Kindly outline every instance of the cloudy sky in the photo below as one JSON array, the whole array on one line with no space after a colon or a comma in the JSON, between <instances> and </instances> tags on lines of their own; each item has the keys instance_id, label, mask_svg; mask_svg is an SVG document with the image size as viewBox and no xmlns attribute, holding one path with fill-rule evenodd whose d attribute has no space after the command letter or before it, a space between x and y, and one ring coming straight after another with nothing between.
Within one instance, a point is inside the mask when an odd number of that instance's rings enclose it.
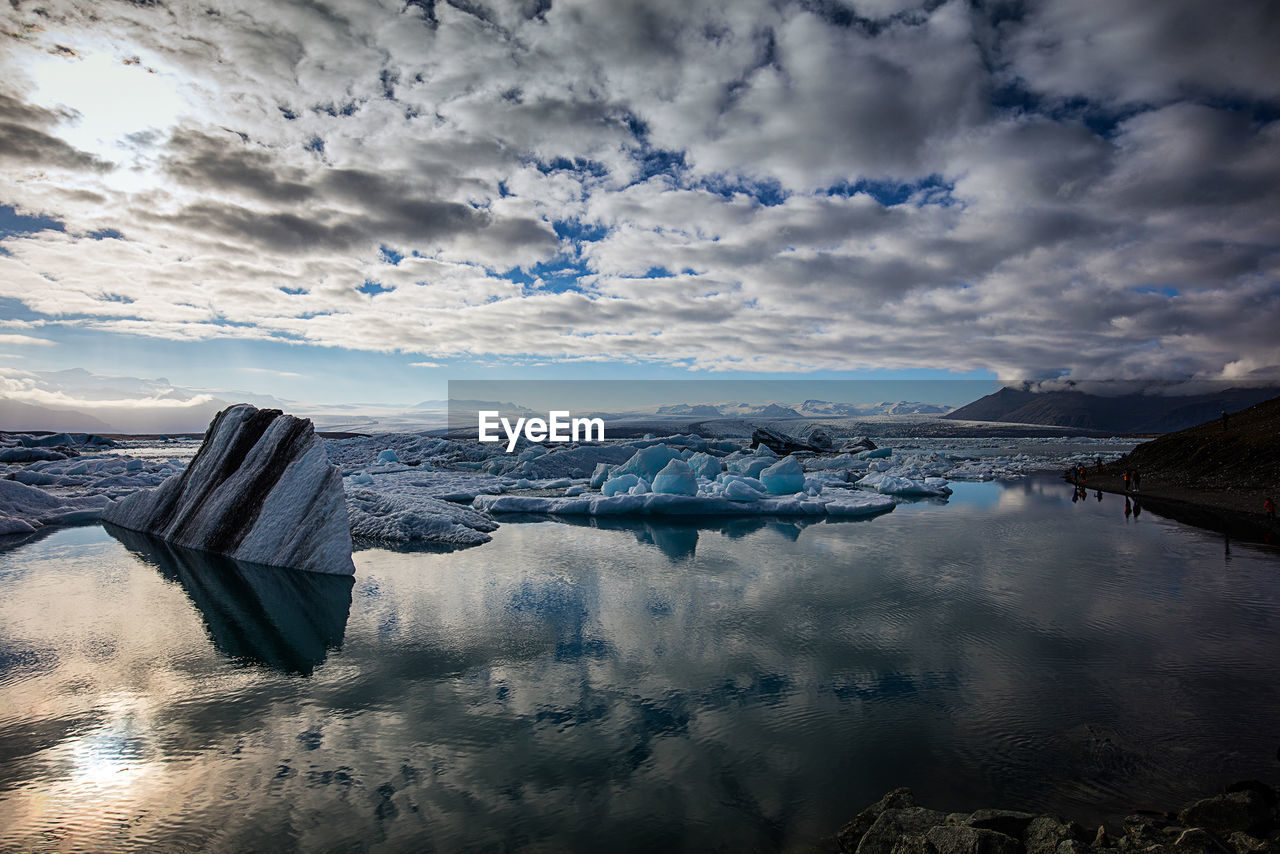
<instances>
[{"instance_id":1,"label":"cloudy sky","mask_svg":"<svg viewBox=\"0 0 1280 854\"><path fill-rule=\"evenodd\" d=\"M737 376L1275 378L1280 354L1280 8L1271 0L1074 0L1070 2L859 0L350 0L304 2L11 0L0 18L0 380L20 386L25 371L76 367L313 400L399 400L441 397L445 378Z\"/></svg>"}]
</instances>

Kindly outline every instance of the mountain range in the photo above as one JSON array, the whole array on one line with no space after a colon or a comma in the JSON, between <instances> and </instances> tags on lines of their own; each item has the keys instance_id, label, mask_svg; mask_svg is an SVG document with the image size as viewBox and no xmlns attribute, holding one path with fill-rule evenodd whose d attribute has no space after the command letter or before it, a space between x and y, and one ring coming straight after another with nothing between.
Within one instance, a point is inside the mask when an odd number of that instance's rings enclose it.
<instances>
[{"instance_id":1,"label":"mountain range","mask_svg":"<svg viewBox=\"0 0 1280 854\"><path fill-rule=\"evenodd\" d=\"M948 419L1059 426L1119 433L1165 433L1184 429L1218 417L1222 411L1233 413L1280 395L1280 387L1228 388L1206 393L1182 395L1141 394L1099 395L1076 390L1033 391L1028 389L1006 387L942 416Z\"/></svg>"}]
</instances>

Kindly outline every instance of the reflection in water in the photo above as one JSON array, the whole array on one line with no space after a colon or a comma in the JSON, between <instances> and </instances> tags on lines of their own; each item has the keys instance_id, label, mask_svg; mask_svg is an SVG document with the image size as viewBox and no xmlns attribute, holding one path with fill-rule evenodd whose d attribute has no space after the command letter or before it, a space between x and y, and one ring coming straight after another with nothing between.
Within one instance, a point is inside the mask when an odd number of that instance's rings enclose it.
<instances>
[{"instance_id":1,"label":"reflection in water","mask_svg":"<svg viewBox=\"0 0 1280 854\"><path fill-rule=\"evenodd\" d=\"M14 849L281 851L699 850L804 850L893 786L910 785L923 801L950 811L994 805L1064 811L1081 821L1117 820L1135 805L1182 803L1235 778L1268 776L1274 766L1275 734L1256 725L1280 708L1280 578L1275 551L1235 542L1227 563L1221 539L1147 513L1126 525L1119 497L1072 503L1061 482L1034 479L1011 484L958 484L949 504L911 503L870 521L804 519L519 521L507 517L490 544L450 554L362 550L353 587L332 597L273 585L151 544L126 550L98 528L65 531L0 556L0 826ZM325 659L326 631L279 626L330 607L350 618ZM292 663L291 671L229 663L224 653Z\"/></svg>"},{"instance_id":2,"label":"reflection in water","mask_svg":"<svg viewBox=\"0 0 1280 854\"><path fill-rule=\"evenodd\" d=\"M341 647L348 618L354 581L352 577L297 571L242 562L223 555L186 548L137 532L106 524L107 531L141 559L157 568L163 576L180 584L200 612L216 647L227 656L267 665L282 672L308 675L324 661L329 650Z\"/></svg>"}]
</instances>

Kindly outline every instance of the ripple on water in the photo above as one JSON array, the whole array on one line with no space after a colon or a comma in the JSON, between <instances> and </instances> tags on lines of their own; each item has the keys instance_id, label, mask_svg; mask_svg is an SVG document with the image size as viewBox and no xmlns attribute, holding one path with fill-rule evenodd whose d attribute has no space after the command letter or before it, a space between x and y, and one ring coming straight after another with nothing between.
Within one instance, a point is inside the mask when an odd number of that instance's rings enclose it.
<instances>
[{"instance_id":1,"label":"ripple on water","mask_svg":"<svg viewBox=\"0 0 1280 854\"><path fill-rule=\"evenodd\" d=\"M779 849L809 844L891 787L910 784L924 802L950 809L998 805L1064 809L1083 819L1120 815L1135 804L1178 804L1227 776L1265 776L1276 746L1255 724L1280 706L1280 577L1274 552L1224 547L1222 540L1146 514L1126 521L1119 501L1071 503L1068 492L1046 484L969 485L948 504L920 504L859 524L716 520L694 525L609 520L604 526L506 523L487 546L450 554L362 551L355 586L343 592L264 584L250 609L198 560L171 566L89 529L56 533L0 555L0 821L18 848L273 850L553 848Z\"/></svg>"}]
</instances>

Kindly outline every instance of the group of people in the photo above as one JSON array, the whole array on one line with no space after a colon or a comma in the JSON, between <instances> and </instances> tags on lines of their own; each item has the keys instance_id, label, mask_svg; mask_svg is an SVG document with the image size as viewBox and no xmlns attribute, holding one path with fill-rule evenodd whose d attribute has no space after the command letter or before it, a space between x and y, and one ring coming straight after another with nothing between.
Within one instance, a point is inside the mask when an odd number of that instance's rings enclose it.
<instances>
[{"instance_id":1,"label":"group of people","mask_svg":"<svg viewBox=\"0 0 1280 854\"><path fill-rule=\"evenodd\" d=\"M1124 490L1126 493L1131 492L1139 492L1140 488L1141 472L1135 468L1133 469L1125 469L1123 474Z\"/></svg>"}]
</instances>

